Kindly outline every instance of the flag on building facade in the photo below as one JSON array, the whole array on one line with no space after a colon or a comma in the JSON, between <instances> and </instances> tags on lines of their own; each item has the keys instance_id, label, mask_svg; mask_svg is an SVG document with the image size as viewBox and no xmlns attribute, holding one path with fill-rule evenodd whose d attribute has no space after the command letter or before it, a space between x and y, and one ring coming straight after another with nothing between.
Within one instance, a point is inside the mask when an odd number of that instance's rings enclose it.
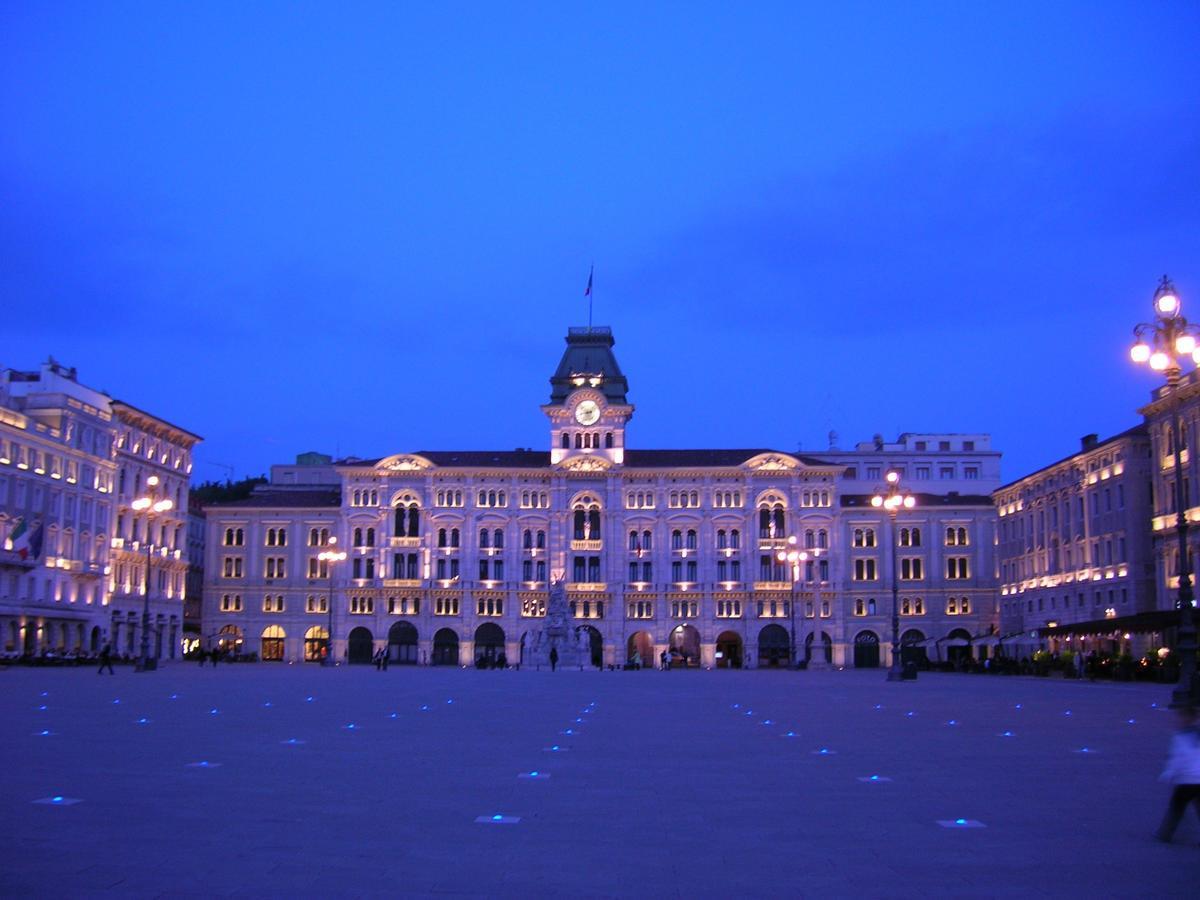
<instances>
[{"instance_id":1,"label":"flag on building facade","mask_svg":"<svg viewBox=\"0 0 1200 900\"><path fill-rule=\"evenodd\" d=\"M590 297L592 292L594 269L594 266L589 269L589 277L585 291L584 296L586 297Z\"/></svg>"},{"instance_id":2,"label":"flag on building facade","mask_svg":"<svg viewBox=\"0 0 1200 900\"><path fill-rule=\"evenodd\" d=\"M40 555L42 546L43 530L40 522L30 528L26 520L22 518L10 536L13 551L23 560L30 559L36 560Z\"/></svg>"}]
</instances>

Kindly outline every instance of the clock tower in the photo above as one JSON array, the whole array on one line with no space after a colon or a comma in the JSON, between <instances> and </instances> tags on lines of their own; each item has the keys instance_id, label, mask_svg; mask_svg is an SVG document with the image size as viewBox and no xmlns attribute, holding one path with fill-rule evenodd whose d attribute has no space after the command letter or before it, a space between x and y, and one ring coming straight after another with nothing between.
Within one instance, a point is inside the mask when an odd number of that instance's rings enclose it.
<instances>
[{"instance_id":1,"label":"clock tower","mask_svg":"<svg viewBox=\"0 0 1200 900\"><path fill-rule=\"evenodd\" d=\"M566 339L567 347L552 378L550 402L541 408L550 421L551 459L553 465L578 459L582 466L587 459L602 460L609 465L622 465L624 461L626 424L632 416L634 408L626 399L627 382L618 365L612 350L615 344L610 327L570 327Z\"/></svg>"}]
</instances>

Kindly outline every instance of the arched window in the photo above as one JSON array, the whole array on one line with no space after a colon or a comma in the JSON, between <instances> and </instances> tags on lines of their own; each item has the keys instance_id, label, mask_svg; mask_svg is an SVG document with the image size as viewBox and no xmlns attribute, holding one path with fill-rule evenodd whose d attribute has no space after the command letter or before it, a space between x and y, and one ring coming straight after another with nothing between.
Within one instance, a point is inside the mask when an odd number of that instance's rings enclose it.
<instances>
[{"instance_id":1,"label":"arched window","mask_svg":"<svg viewBox=\"0 0 1200 900\"><path fill-rule=\"evenodd\" d=\"M642 531L642 546L644 550L648 551L652 549L652 532L648 530Z\"/></svg>"},{"instance_id":2,"label":"arched window","mask_svg":"<svg viewBox=\"0 0 1200 900\"><path fill-rule=\"evenodd\" d=\"M493 535L493 546L496 548L504 548L504 532L500 529L495 529Z\"/></svg>"},{"instance_id":3,"label":"arched window","mask_svg":"<svg viewBox=\"0 0 1200 900\"><path fill-rule=\"evenodd\" d=\"M532 531L529 529L524 529L522 537L522 547L525 549L531 549L533 545Z\"/></svg>"},{"instance_id":4,"label":"arched window","mask_svg":"<svg viewBox=\"0 0 1200 900\"><path fill-rule=\"evenodd\" d=\"M546 545L546 534L544 530L539 530L536 534L536 547L539 549L544 549Z\"/></svg>"},{"instance_id":5,"label":"arched window","mask_svg":"<svg viewBox=\"0 0 1200 900\"><path fill-rule=\"evenodd\" d=\"M683 536L680 530L676 529L671 532L671 549L676 550L683 549Z\"/></svg>"},{"instance_id":6,"label":"arched window","mask_svg":"<svg viewBox=\"0 0 1200 900\"><path fill-rule=\"evenodd\" d=\"M635 551L641 549L638 533L637 531L629 531L629 539L628 550ZM636 580L635 578L630 580Z\"/></svg>"},{"instance_id":7,"label":"arched window","mask_svg":"<svg viewBox=\"0 0 1200 900\"><path fill-rule=\"evenodd\" d=\"M481 548L488 548L490 545L490 536L489 532L486 528L482 528L479 530L478 545Z\"/></svg>"},{"instance_id":8,"label":"arched window","mask_svg":"<svg viewBox=\"0 0 1200 900\"><path fill-rule=\"evenodd\" d=\"M605 437L605 447L609 449L613 448L614 444L613 436L612 432L606 432Z\"/></svg>"},{"instance_id":9,"label":"arched window","mask_svg":"<svg viewBox=\"0 0 1200 900\"><path fill-rule=\"evenodd\" d=\"M697 549L697 532L693 529L688 529L686 536L686 545L687 549Z\"/></svg>"},{"instance_id":10,"label":"arched window","mask_svg":"<svg viewBox=\"0 0 1200 900\"><path fill-rule=\"evenodd\" d=\"M450 545L452 548L456 548L460 546L460 532L458 528L452 528L450 532Z\"/></svg>"},{"instance_id":11,"label":"arched window","mask_svg":"<svg viewBox=\"0 0 1200 900\"><path fill-rule=\"evenodd\" d=\"M353 546L358 547L363 546L363 533L360 527L353 528Z\"/></svg>"},{"instance_id":12,"label":"arched window","mask_svg":"<svg viewBox=\"0 0 1200 900\"><path fill-rule=\"evenodd\" d=\"M731 549L740 549L740 530L736 529L732 529L730 533L730 545Z\"/></svg>"},{"instance_id":13,"label":"arched window","mask_svg":"<svg viewBox=\"0 0 1200 900\"><path fill-rule=\"evenodd\" d=\"M717 533L717 549L726 549L728 545L727 540L727 532L723 529L719 529Z\"/></svg>"},{"instance_id":14,"label":"arched window","mask_svg":"<svg viewBox=\"0 0 1200 900\"><path fill-rule=\"evenodd\" d=\"M582 433L577 432L575 435L575 449L582 449L583 445L583 437Z\"/></svg>"},{"instance_id":15,"label":"arched window","mask_svg":"<svg viewBox=\"0 0 1200 900\"><path fill-rule=\"evenodd\" d=\"M375 529L369 526L366 530L366 546L371 547L375 547Z\"/></svg>"},{"instance_id":16,"label":"arched window","mask_svg":"<svg viewBox=\"0 0 1200 900\"><path fill-rule=\"evenodd\" d=\"M561 436L561 449L570 449L570 437L568 433L564 432Z\"/></svg>"}]
</instances>

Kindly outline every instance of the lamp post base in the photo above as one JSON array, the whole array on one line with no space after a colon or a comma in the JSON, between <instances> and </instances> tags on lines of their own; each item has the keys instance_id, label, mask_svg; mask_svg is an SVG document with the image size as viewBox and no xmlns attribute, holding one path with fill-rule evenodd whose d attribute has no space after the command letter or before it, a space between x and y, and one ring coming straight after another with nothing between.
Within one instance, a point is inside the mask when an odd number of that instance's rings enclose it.
<instances>
[{"instance_id":1,"label":"lamp post base","mask_svg":"<svg viewBox=\"0 0 1200 900\"><path fill-rule=\"evenodd\" d=\"M807 671L827 670L831 668L825 657L824 647L815 648L813 653L811 653L807 664Z\"/></svg>"},{"instance_id":2,"label":"lamp post base","mask_svg":"<svg viewBox=\"0 0 1200 900\"><path fill-rule=\"evenodd\" d=\"M333 659L327 657L320 662L321 667L334 667L337 665Z\"/></svg>"},{"instance_id":3,"label":"lamp post base","mask_svg":"<svg viewBox=\"0 0 1200 900\"><path fill-rule=\"evenodd\" d=\"M155 671L157 668L157 658L148 658L139 661L134 670L136 672Z\"/></svg>"},{"instance_id":4,"label":"lamp post base","mask_svg":"<svg viewBox=\"0 0 1200 900\"><path fill-rule=\"evenodd\" d=\"M886 680L889 682L899 682L905 680L903 675L902 670L893 667L888 669Z\"/></svg>"}]
</instances>

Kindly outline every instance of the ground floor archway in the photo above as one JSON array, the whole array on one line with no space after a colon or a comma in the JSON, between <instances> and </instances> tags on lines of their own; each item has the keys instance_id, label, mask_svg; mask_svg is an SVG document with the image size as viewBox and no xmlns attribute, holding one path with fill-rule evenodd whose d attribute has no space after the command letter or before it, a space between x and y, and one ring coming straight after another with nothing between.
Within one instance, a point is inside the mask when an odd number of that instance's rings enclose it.
<instances>
[{"instance_id":1,"label":"ground floor archway","mask_svg":"<svg viewBox=\"0 0 1200 900\"><path fill-rule=\"evenodd\" d=\"M475 644L475 660L484 659L494 665L499 657L504 653L504 647L505 635L500 626L493 622L485 622L476 629L474 638Z\"/></svg>"},{"instance_id":2,"label":"ground floor archway","mask_svg":"<svg viewBox=\"0 0 1200 900\"><path fill-rule=\"evenodd\" d=\"M223 654L237 655L241 650L243 643L243 638L241 629L237 625L227 624L220 629L217 636L217 648Z\"/></svg>"},{"instance_id":3,"label":"ground floor archway","mask_svg":"<svg viewBox=\"0 0 1200 900\"><path fill-rule=\"evenodd\" d=\"M284 629L277 625L271 625L264 629L261 636L261 646L260 659L264 661L284 661L284 644L286 636Z\"/></svg>"},{"instance_id":4,"label":"ground floor archway","mask_svg":"<svg viewBox=\"0 0 1200 900\"><path fill-rule=\"evenodd\" d=\"M431 665L459 665L459 639L457 634L449 628L442 628L434 636L431 661Z\"/></svg>"},{"instance_id":5,"label":"ground floor archway","mask_svg":"<svg viewBox=\"0 0 1200 900\"><path fill-rule=\"evenodd\" d=\"M653 639L648 631L638 631L628 637L626 650L627 654L626 661L643 668L653 669L656 663L654 658Z\"/></svg>"},{"instance_id":6,"label":"ground floor archway","mask_svg":"<svg viewBox=\"0 0 1200 900\"><path fill-rule=\"evenodd\" d=\"M902 634L900 639L901 651L901 660L902 666L911 662L922 668L928 668L928 662L927 651L925 646L926 638L924 633L916 629L909 629Z\"/></svg>"},{"instance_id":7,"label":"ground floor archway","mask_svg":"<svg viewBox=\"0 0 1200 900\"><path fill-rule=\"evenodd\" d=\"M102 631L99 626L94 626L91 630L89 648L92 653L96 653L101 649Z\"/></svg>"},{"instance_id":8,"label":"ground floor archway","mask_svg":"<svg viewBox=\"0 0 1200 900\"><path fill-rule=\"evenodd\" d=\"M971 636L969 632L960 628L950 631L945 640L946 657L949 662L956 665L964 664L972 659L972 650L970 644Z\"/></svg>"},{"instance_id":9,"label":"ground floor archway","mask_svg":"<svg viewBox=\"0 0 1200 900\"><path fill-rule=\"evenodd\" d=\"M348 636L348 654L347 659L350 664L369 664L373 657L373 636L369 629L360 625L351 630Z\"/></svg>"},{"instance_id":10,"label":"ground floor archway","mask_svg":"<svg viewBox=\"0 0 1200 900\"><path fill-rule=\"evenodd\" d=\"M878 635L871 631L862 631L855 637L854 646L854 668L878 668L880 664L880 648Z\"/></svg>"},{"instance_id":11,"label":"ground floor archway","mask_svg":"<svg viewBox=\"0 0 1200 900\"><path fill-rule=\"evenodd\" d=\"M418 631L414 625L406 621L399 621L392 625L388 633L388 648L389 658L392 663L403 665L416 665L418 661Z\"/></svg>"},{"instance_id":12,"label":"ground floor archway","mask_svg":"<svg viewBox=\"0 0 1200 900\"><path fill-rule=\"evenodd\" d=\"M672 666L700 666L700 636L698 631L693 625L681 624L672 629L670 636L669 650L671 657Z\"/></svg>"},{"instance_id":13,"label":"ground floor archway","mask_svg":"<svg viewBox=\"0 0 1200 900\"><path fill-rule=\"evenodd\" d=\"M321 662L327 658L329 651L329 632L324 626L313 626L306 631L304 641L304 660L310 662Z\"/></svg>"},{"instance_id":14,"label":"ground floor archway","mask_svg":"<svg viewBox=\"0 0 1200 900\"><path fill-rule=\"evenodd\" d=\"M780 625L772 623L762 628L759 633L758 644L758 667L785 667L789 666L790 650L790 637L788 631Z\"/></svg>"},{"instance_id":15,"label":"ground floor archway","mask_svg":"<svg viewBox=\"0 0 1200 900\"><path fill-rule=\"evenodd\" d=\"M588 625L582 625L576 630L585 632L588 637L590 652L590 660L592 665L597 668L603 668L603 639L599 630L592 626Z\"/></svg>"},{"instance_id":16,"label":"ground floor archway","mask_svg":"<svg viewBox=\"0 0 1200 900\"><path fill-rule=\"evenodd\" d=\"M736 632L726 631L719 634L716 641L715 658L715 664L717 668L742 668L744 650L742 639Z\"/></svg>"}]
</instances>

